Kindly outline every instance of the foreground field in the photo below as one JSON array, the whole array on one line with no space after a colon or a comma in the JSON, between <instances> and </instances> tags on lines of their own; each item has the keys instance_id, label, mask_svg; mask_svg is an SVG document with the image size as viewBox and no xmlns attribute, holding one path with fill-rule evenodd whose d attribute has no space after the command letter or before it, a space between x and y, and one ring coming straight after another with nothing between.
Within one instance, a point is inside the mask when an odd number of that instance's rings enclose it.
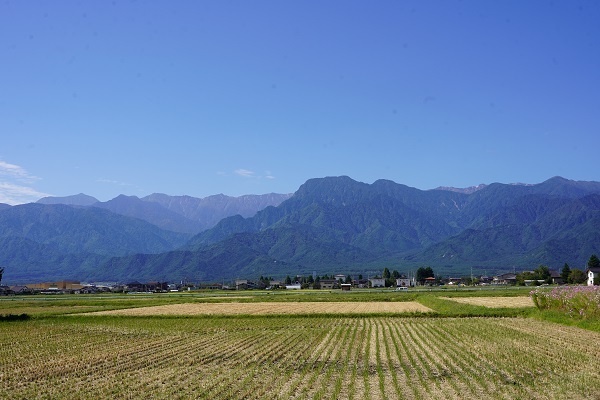
<instances>
[{"instance_id":1,"label":"foreground field","mask_svg":"<svg viewBox=\"0 0 600 400\"><path fill-rule=\"evenodd\" d=\"M210 399L261 398L438 399L539 398L598 399L600 346L600 334L532 319L504 318L309 317L280 316L213 317L127 317L69 316L5 323L0 328L0 392L7 398L203 398Z\"/></svg>"},{"instance_id":2,"label":"foreground field","mask_svg":"<svg viewBox=\"0 0 600 400\"><path fill-rule=\"evenodd\" d=\"M293 314L357 314L423 312L431 312L431 309L413 301L405 302L311 302L249 303L189 303L170 305L132 308L117 310L94 312L93 315L118 315L141 316L166 315L270 315Z\"/></svg>"}]
</instances>

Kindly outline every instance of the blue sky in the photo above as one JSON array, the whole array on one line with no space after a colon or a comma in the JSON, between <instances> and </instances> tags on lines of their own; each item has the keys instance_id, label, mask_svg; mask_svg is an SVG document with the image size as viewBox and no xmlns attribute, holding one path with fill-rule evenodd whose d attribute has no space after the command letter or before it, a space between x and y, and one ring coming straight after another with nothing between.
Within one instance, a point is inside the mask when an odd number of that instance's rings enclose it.
<instances>
[{"instance_id":1,"label":"blue sky","mask_svg":"<svg viewBox=\"0 0 600 400\"><path fill-rule=\"evenodd\" d=\"M202 197L219 193L233 195L293 192L309 178L344 175L369 183L382 178L426 190L440 186L466 187L482 183L537 183L557 175L576 180L600 180L600 1L297 1L0 1L0 202L12 204L34 201L46 195L63 196L83 192L104 201L121 194L144 196L155 192Z\"/></svg>"}]
</instances>

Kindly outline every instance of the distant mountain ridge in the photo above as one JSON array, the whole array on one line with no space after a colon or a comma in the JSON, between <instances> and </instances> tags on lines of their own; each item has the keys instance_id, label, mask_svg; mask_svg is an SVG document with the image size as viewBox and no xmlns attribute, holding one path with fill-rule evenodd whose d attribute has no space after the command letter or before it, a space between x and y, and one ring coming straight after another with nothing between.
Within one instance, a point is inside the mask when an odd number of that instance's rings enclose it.
<instances>
[{"instance_id":1,"label":"distant mountain ridge","mask_svg":"<svg viewBox=\"0 0 600 400\"><path fill-rule=\"evenodd\" d=\"M189 196L172 196L156 193L142 198L131 196L120 195L109 201L101 202L91 196L83 194L61 197L46 197L41 199L36 203L45 204L62 204L76 206L96 207L105 209L121 215L141 219L167 230L183 233L197 233L212 227L223 218L238 214L244 217L250 217L260 210L268 206L277 206L293 194L283 194L247 195L236 197L232 197L221 194L202 198L197 198Z\"/></svg>"},{"instance_id":2,"label":"distant mountain ridge","mask_svg":"<svg viewBox=\"0 0 600 400\"><path fill-rule=\"evenodd\" d=\"M558 176L534 185L491 183L469 193L441 189L424 191L386 180L365 184L343 176L311 179L278 205L267 205L252 216L233 215L222 219L211 228L202 231L180 245L163 252L132 252L98 260L98 253L70 253L69 257L56 258L54 241L47 241L42 248L28 236L18 240L13 236L0 236L10 247L13 257L31 261L27 268L43 264L38 253L43 251L54 266L54 276L64 276L66 266L79 273L80 279L116 280L127 279L188 279L208 281L240 277L253 278L261 275L278 276L299 273L359 273L381 270L383 266L404 271L425 265L434 267L437 273L453 275L466 274L470 268L484 268L487 272L534 268L541 263L558 269L566 262L572 267L581 268L592 253L600 253L600 183L568 180ZM175 214L181 217L200 216L209 208L193 198L155 194L143 199L121 196L102 206L123 213L149 213L154 206L166 211L172 223ZM257 199L251 197L243 201L255 204ZM0 260L5 265L10 265L10 257ZM8 210L0 208L0 218ZM29 253L18 250L27 247Z\"/></svg>"},{"instance_id":3,"label":"distant mountain ridge","mask_svg":"<svg viewBox=\"0 0 600 400\"><path fill-rule=\"evenodd\" d=\"M293 273L352 271L380 270L382 266L404 269L425 265L434 266L440 273L467 274L470 267L483 268L490 272L520 268L534 268L541 262L560 268L567 261L574 267L582 264L594 252L600 251L600 242L595 240L599 226L600 203L595 200L600 194L600 183L571 181L557 177L536 185L492 184L470 194L441 190L423 191L382 179L369 185L344 177L329 177L309 180L290 198L277 207L267 207L249 219L236 216L223 219L213 228L196 235L183 249L158 256L145 257L143 262L135 255L111 260L109 269L120 269L144 276L146 266L174 271L182 264L187 275L209 280L234 276L277 275Z\"/></svg>"},{"instance_id":4,"label":"distant mountain ridge","mask_svg":"<svg viewBox=\"0 0 600 400\"><path fill-rule=\"evenodd\" d=\"M221 194L210 196L203 198L197 198L189 196L170 196L158 193L154 193L141 199L141 200L158 204L167 209L181 215L186 218L193 221L197 221L201 230L210 228L219 222L223 218L234 215L240 215L243 217L251 217L259 211L269 206L277 206L292 196L292 194L280 194L272 193L261 195L245 195L237 197L232 197Z\"/></svg>"},{"instance_id":5,"label":"distant mountain ridge","mask_svg":"<svg viewBox=\"0 0 600 400\"><path fill-rule=\"evenodd\" d=\"M467 194L471 194L486 187L488 185L484 184L480 184L478 185L465 188L461 188L449 187L443 186L435 188L434 190L440 190L451 191L459 193Z\"/></svg>"},{"instance_id":6,"label":"distant mountain ridge","mask_svg":"<svg viewBox=\"0 0 600 400\"><path fill-rule=\"evenodd\" d=\"M94 197L82 193L78 193L80 194L75 195L60 197L49 196L39 199L36 203L49 205L50 204L59 204L79 206L90 206L100 201Z\"/></svg>"}]
</instances>

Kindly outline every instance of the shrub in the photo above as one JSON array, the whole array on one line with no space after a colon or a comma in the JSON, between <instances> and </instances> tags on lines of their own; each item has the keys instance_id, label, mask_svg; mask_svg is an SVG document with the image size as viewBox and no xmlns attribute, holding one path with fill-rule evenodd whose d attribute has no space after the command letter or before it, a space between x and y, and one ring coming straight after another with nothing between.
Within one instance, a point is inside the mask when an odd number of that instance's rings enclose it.
<instances>
[{"instance_id":1,"label":"shrub","mask_svg":"<svg viewBox=\"0 0 600 400\"><path fill-rule=\"evenodd\" d=\"M0 321L15 321L26 320L30 319L30 315L24 313L18 315L14 314L0 315Z\"/></svg>"}]
</instances>

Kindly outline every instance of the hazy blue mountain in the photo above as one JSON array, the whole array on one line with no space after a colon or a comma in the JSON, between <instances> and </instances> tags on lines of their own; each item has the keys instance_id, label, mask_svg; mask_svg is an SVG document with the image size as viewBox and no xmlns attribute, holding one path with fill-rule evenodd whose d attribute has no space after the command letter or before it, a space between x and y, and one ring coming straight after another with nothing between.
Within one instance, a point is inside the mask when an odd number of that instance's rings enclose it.
<instances>
[{"instance_id":1,"label":"hazy blue mountain","mask_svg":"<svg viewBox=\"0 0 600 400\"><path fill-rule=\"evenodd\" d=\"M520 199L518 203L504 209L498 210L485 221L480 223L477 229L468 229L455 236L434 245L405 259L424 262L437 266L452 266L475 265L504 269L521 268L534 268L540 264L549 264L557 268L566 262L573 267L584 268L585 263L592 253L600 253L600 195L594 194L575 199L551 198L546 195L528 195Z\"/></svg>"},{"instance_id":2,"label":"hazy blue mountain","mask_svg":"<svg viewBox=\"0 0 600 400\"><path fill-rule=\"evenodd\" d=\"M243 217L251 217L258 211L270 206L277 206L283 201L291 197L291 194L277 194L273 193L261 195L247 195L236 197L232 197L221 194L210 196L203 198L197 198L189 196L170 196L165 194L155 193L141 199L147 202L159 204L163 207L184 217L198 224L200 228L196 232L213 227L222 219L230 216L239 215Z\"/></svg>"},{"instance_id":3,"label":"hazy blue mountain","mask_svg":"<svg viewBox=\"0 0 600 400\"><path fill-rule=\"evenodd\" d=\"M189 196L172 196L156 193L140 199L139 197L121 195L109 201L101 202L94 198L83 194L63 197L48 197L40 199L37 203L44 204L61 204L79 206L91 206L105 209L121 215L141 219L166 230L183 233L190 233L195 234L212 227L225 217L240 215L244 217L250 217L266 207L279 205L283 201L291 196L291 194L283 194L247 195L236 197L225 196L221 194L202 198L197 198Z\"/></svg>"},{"instance_id":4,"label":"hazy blue mountain","mask_svg":"<svg viewBox=\"0 0 600 400\"><path fill-rule=\"evenodd\" d=\"M20 237L32 240L38 243L56 246L60 251L68 253L89 252L104 255L115 255L139 252L155 253L169 250L180 245L186 241L189 235L181 234L163 230L147 222L137 219L127 217L94 207L75 207L63 205L47 205L31 203L12 207L6 210L0 211L0 237Z\"/></svg>"},{"instance_id":5,"label":"hazy blue mountain","mask_svg":"<svg viewBox=\"0 0 600 400\"><path fill-rule=\"evenodd\" d=\"M446 191L423 191L383 180L377 181L371 185L355 181L347 177L329 177L320 179L312 179L303 184L293 196L278 207L269 207L257 213L254 217L247 219L236 217L224 219L212 229L201 233L191 240L190 245L196 248L219 241L234 233L245 232L254 232L281 224L307 225L324 229L339 241L353 245L359 245L374 251L397 252L420 247L435 242L460 230L455 221L468 195ZM384 236L388 240L380 241Z\"/></svg>"},{"instance_id":6,"label":"hazy blue mountain","mask_svg":"<svg viewBox=\"0 0 600 400\"><path fill-rule=\"evenodd\" d=\"M600 252L600 183L572 181L556 177L536 185L492 183L470 193L444 189L423 191L386 180L365 184L346 177L328 177L308 180L294 194L276 206L267 206L250 217L235 215L223 219L213 227L196 235L183 245L182 236L164 236L164 231L139 219L133 219L94 207L45 206L38 204L0 209L0 236L10 248L14 259L31 259L34 267L51 264L71 277L75 270L87 279L177 279L214 280L256 277L260 275L279 276L297 273L359 272L384 267L401 270L426 265L434 266L438 272L455 275L466 274L470 268L484 268L490 273L518 268L533 268L542 263L558 269L566 262L573 267L582 267L591 254ZM152 195L153 200L122 196L102 205L119 213L128 213L147 220L165 210L181 216L201 215L197 201L185 196ZM149 225L158 231L149 235ZM99 263L95 258L98 254L104 257ZM56 207L47 210L34 207ZM10 262L6 255L2 262Z\"/></svg>"},{"instance_id":7,"label":"hazy blue mountain","mask_svg":"<svg viewBox=\"0 0 600 400\"><path fill-rule=\"evenodd\" d=\"M163 229L175 232L195 234L203 230L204 224L194 221L168 209L157 203L144 201L135 196L129 196L121 195L106 202L97 202L93 206L111 211L117 214L140 219L146 221Z\"/></svg>"},{"instance_id":8,"label":"hazy blue mountain","mask_svg":"<svg viewBox=\"0 0 600 400\"><path fill-rule=\"evenodd\" d=\"M98 202L98 200L91 196L80 193L80 194L62 197L56 197L52 196L39 199L36 203L43 204L59 204L79 206L89 206L94 204Z\"/></svg>"},{"instance_id":9,"label":"hazy blue mountain","mask_svg":"<svg viewBox=\"0 0 600 400\"><path fill-rule=\"evenodd\" d=\"M255 234L240 233L198 251L174 251L154 255L140 254L110 259L101 269L104 275L95 272L89 277L95 279L107 279L114 273L118 273L125 278L156 280L168 277L175 280L188 279L207 281L231 280L236 278L253 277L270 274L275 270L279 274L311 273L315 267L328 268L338 265L352 265L358 262L366 262L373 259L374 255L355 247L334 241L321 240L317 233L306 227L288 227L276 229L268 229Z\"/></svg>"},{"instance_id":10,"label":"hazy blue mountain","mask_svg":"<svg viewBox=\"0 0 600 400\"><path fill-rule=\"evenodd\" d=\"M333 269L358 270L382 263L399 269L431 264L448 273L464 273L472 266L486 267L489 271L536 266L540 262L561 265L569 260L575 265L581 261L579 257L589 257L588 251L600 251L597 244L590 243L580 232L595 228L596 196L589 193L600 193L600 185L592 182L579 182L553 178L538 185L517 185L491 184L469 194L445 190L423 191L384 180L368 185L343 176L308 180L293 196L276 207L267 207L249 219L238 216L223 219L213 228L196 235L188 244L184 253L171 252L169 256L144 256L149 266L161 265L167 270L185 269L187 275L203 276L207 279L225 278L235 271L242 276L258 270L270 275L317 270L327 272ZM111 270L122 263L144 270L143 264L134 256L124 260L112 259ZM193 255L196 266L185 262L177 254ZM568 243L586 250L566 252ZM564 250L551 252L548 243L554 243ZM219 257L213 256L218 248Z\"/></svg>"},{"instance_id":11,"label":"hazy blue mountain","mask_svg":"<svg viewBox=\"0 0 600 400\"><path fill-rule=\"evenodd\" d=\"M18 280L22 283L43 279L62 279L80 277L89 269L96 269L100 263L109 257L137 253L159 253L179 247L188 239L189 235L166 231L142 220L127 217L94 207L78 207L59 204L49 205L30 203L0 210L0 264L6 268L4 277L8 282Z\"/></svg>"},{"instance_id":12,"label":"hazy blue mountain","mask_svg":"<svg viewBox=\"0 0 600 400\"><path fill-rule=\"evenodd\" d=\"M90 253L66 253L60 250L55 244L42 244L23 237L0 237L0 265L5 267L3 281L15 284L26 284L44 281L63 280L79 280L96 270L100 264L106 260L106 256Z\"/></svg>"}]
</instances>

